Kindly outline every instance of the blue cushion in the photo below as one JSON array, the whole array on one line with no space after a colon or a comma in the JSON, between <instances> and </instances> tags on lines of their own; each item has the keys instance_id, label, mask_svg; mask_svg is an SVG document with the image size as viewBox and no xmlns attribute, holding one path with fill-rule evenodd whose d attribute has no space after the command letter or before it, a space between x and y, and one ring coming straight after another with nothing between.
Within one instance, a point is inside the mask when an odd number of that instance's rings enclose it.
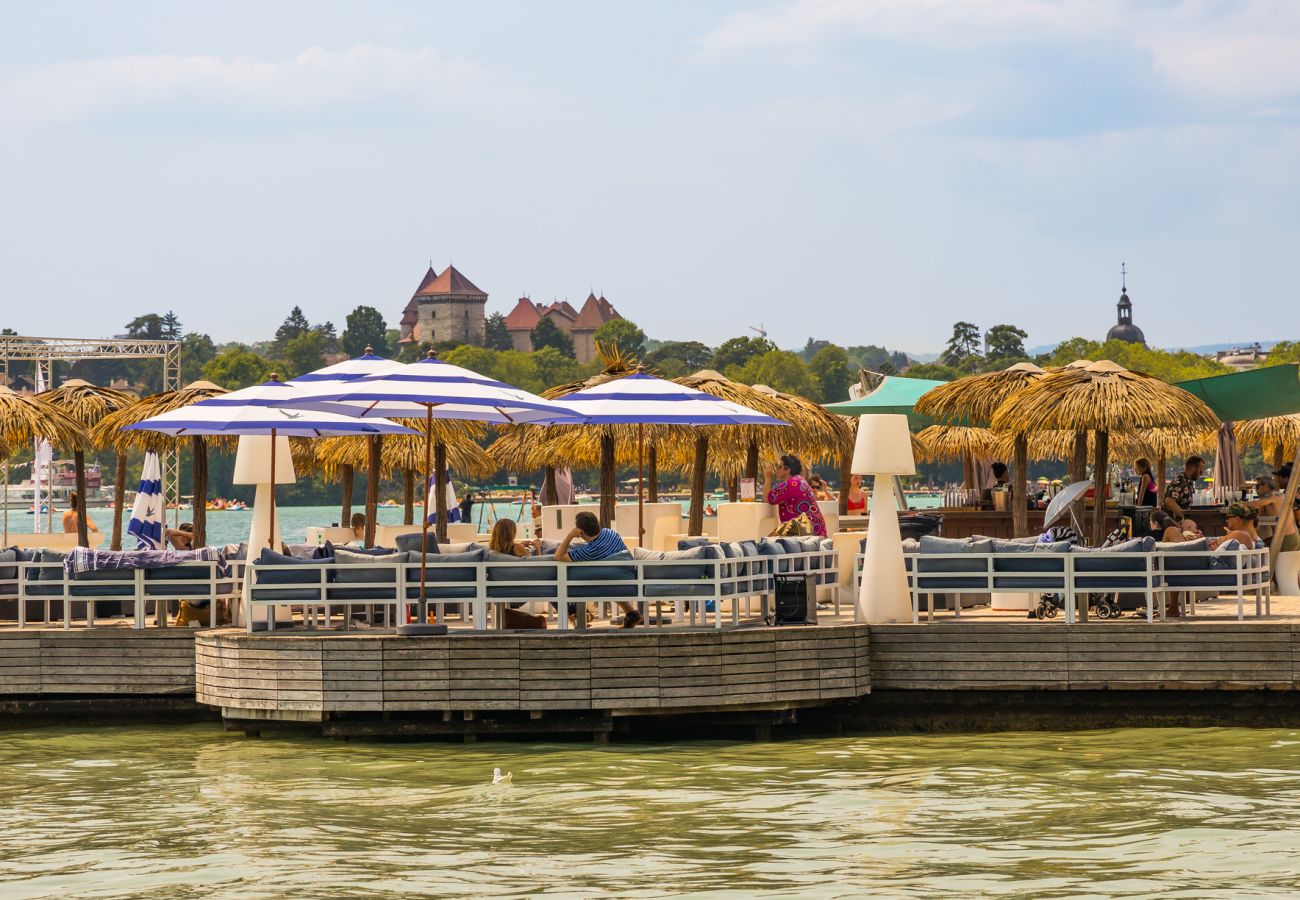
<instances>
[{"instance_id":1,"label":"blue cushion","mask_svg":"<svg viewBox=\"0 0 1300 900\"><path fill-rule=\"evenodd\" d=\"M762 538L757 542L756 547L760 556L772 556L779 555L785 552L783 547L773 539L769 538Z\"/></svg>"},{"instance_id":2,"label":"blue cushion","mask_svg":"<svg viewBox=\"0 0 1300 900\"><path fill-rule=\"evenodd\" d=\"M707 545L714 542L709 536L697 536L679 539L677 546L677 550L688 550L697 547Z\"/></svg>"},{"instance_id":3,"label":"blue cushion","mask_svg":"<svg viewBox=\"0 0 1300 900\"><path fill-rule=\"evenodd\" d=\"M711 567L703 565L667 565L659 566L647 564L643 566L643 576L649 580L671 579L675 580L712 578ZM639 548L634 548L632 555L636 560L698 560L715 558L720 549L715 545L701 545L689 549L676 551L656 551Z\"/></svg>"},{"instance_id":4,"label":"blue cushion","mask_svg":"<svg viewBox=\"0 0 1300 900\"><path fill-rule=\"evenodd\" d=\"M178 597L201 596L208 596L210 578L212 571L208 565L187 565L181 564L148 569L144 573L144 593L149 596L174 596ZM233 582L216 578L216 593L230 593L233 589ZM176 581L195 582L192 584L149 584L150 581Z\"/></svg>"},{"instance_id":5,"label":"blue cushion","mask_svg":"<svg viewBox=\"0 0 1300 900\"><path fill-rule=\"evenodd\" d=\"M405 562L408 554L401 552L393 552L382 555L355 552L350 548L338 547L335 551L335 562L338 567L333 571L331 581L340 584L371 584L371 587L327 588L327 598L333 600L390 600L395 598L395 588L372 586L376 584L396 584L396 569L375 564L381 563L391 564Z\"/></svg>"},{"instance_id":6,"label":"blue cushion","mask_svg":"<svg viewBox=\"0 0 1300 900\"><path fill-rule=\"evenodd\" d=\"M319 584L322 579L316 567L322 567L334 564L332 559L302 560L280 554L268 548L263 548L255 564L257 568L257 584L262 586L284 584ZM301 565L305 569L278 572L274 570L276 566Z\"/></svg>"},{"instance_id":7,"label":"blue cushion","mask_svg":"<svg viewBox=\"0 0 1300 900\"><path fill-rule=\"evenodd\" d=\"M1154 546L1154 540L1148 537L1129 540L1105 549L1095 549L1073 546L1070 553L1080 555L1074 564L1075 572L1105 572L1146 571L1147 561L1142 558L1136 558L1131 555L1150 552Z\"/></svg>"},{"instance_id":8,"label":"blue cushion","mask_svg":"<svg viewBox=\"0 0 1300 900\"><path fill-rule=\"evenodd\" d=\"M611 565L605 564L616 561L632 561L631 552L621 551L597 562L589 563L569 564L566 569L566 576L569 582L582 581L636 580L636 567L631 565ZM582 598L635 597L638 589L635 584L621 585L574 586L570 584L569 597Z\"/></svg>"},{"instance_id":9,"label":"blue cushion","mask_svg":"<svg viewBox=\"0 0 1300 900\"><path fill-rule=\"evenodd\" d=\"M992 540L970 541L962 539L949 539L924 534L919 541L919 553L917 571L930 573L947 572L985 572L985 562L981 559L966 560L956 559L925 559L926 554L984 554L992 552Z\"/></svg>"},{"instance_id":10,"label":"blue cushion","mask_svg":"<svg viewBox=\"0 0 1300 900\"><path fill-rule=\"evenodd\" d=\"M673 584L645 585L644 596L648 598L699 597L712 597L715 589L711 583L707 584L692 582L691 583ZM723 591L730 589L724 585Z\"/></svg>"},{"instance_id":11,"label":"blue cushion","mask_svg":"<svg viewBox=\"0 0 1300 900\"><path fill-rule=\"evenodd\" d=\"M1210 557L1201 555L1180 558L1176 556L1166 557L1163 563L1164 569L1168 571L1206 570L1211 566ZM1181 542L1159 542L1154 545L1156 550L1170 554L1205 553L1208 549L1208 539L1201 538L1196 540Z\"/></svg>"},{"instance_id":12,"label":"blue cushion","mask_svg":"<svg viewBox=\"0 0 1300 900\"><path fill-rule=\"evenodd\" d=\"M475 582L477 578L476 568L468 564L482 562L485 552L479 549L462 553L449 554L433 553L424 555L426 584L433 583ZM418 550L405 553L407 563L406 576L409 585L414 583L417 594L421 573L420 563L422 558Z\"/></svg>"},{"instance_id":13,"label":"blue cushion","mask_svg":"<svg viewBox=\"0 0 1300 900\"><path fill-rule=\"evenodd\" d=\"M487 582L536 582L531 584L487 586L488 598L553 598L557 596L558 565L552 558L542 562L542 557L535 558L538 562L530 563L508 554L487 550L483 554L486 562L511 562L516 564L507 566L487 566L486 576Z\"/></svg>"},{"instance_id":14,"label":"blue cushion","mask_svg":"<svg viewBox=\"0 0 1300 900\"><path fill-rule=\"evenodd\" d=\"M398 550L406 552L419 552L422 547L422 531L415 532L396 536L395 541ZM435 532L431 527L427 534L427 543L423 545L427 553L439 553L439 548Z\"/></svg>"},{"instance_id":15,"label":"blue cushion","mask_svg":"<svg viewBox=\"0 0 1300 900\"><path fill-rule=\"evenodd\" d=\"M304 601L319 601L320 595L317 589L302 587L272 587L268 588L256 587L252 589L252 599L283 602Z\"/></svg>"},{"instance_id":16,"label":"blue cushion","mask_svg":"<svg viewBox=\"0 0 1300 900\"><path fill-rule=\"evenodd\" d=\"M985 578L957 575L941 576L919 577L917 581L918 587L923 589L938 590L985 589L986 583Z\"/></svg>"}]
</instances>

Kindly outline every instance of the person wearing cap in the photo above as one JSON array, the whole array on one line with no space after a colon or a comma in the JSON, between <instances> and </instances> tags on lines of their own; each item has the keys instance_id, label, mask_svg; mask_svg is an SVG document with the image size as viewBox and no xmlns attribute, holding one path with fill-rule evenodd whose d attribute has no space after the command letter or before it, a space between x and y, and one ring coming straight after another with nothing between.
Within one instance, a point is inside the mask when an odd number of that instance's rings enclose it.
<instances>
[{"instance_id":1,"label":"person wearing cap","mask_svg":"<svg viewBox=\"0 0 1300 900\"><path fill-rule=\"evenodd\" d=\"M1285 501L1285 490L1291 474L1291 464L1289 463L1273 473L1273 481L1276 488L1271 494L1246 504L1259 514L1278 517L1276 528L1281 530L1283 537L1279 552L1290 552L1300 550L1300 534L1297 530L1296 518L1293 510L1283 510L1282 506Z\"/></svg>"},{"instance_id":2,"label":"person wearing cap","mask_svg":"<svg viewBox=\"0 0 1300 900\"><path fill-rule=\"evenodd\" d=\"M1211 539L1208 543L1209 549L1215 550L1228 541L1235 540L1246 549L1263 549L1264 544L1256 529L1258 512L1245 503L1234 503L1228 507L1225 514L1227 531L1223 536Z\"/></svg>"}]
</instances>

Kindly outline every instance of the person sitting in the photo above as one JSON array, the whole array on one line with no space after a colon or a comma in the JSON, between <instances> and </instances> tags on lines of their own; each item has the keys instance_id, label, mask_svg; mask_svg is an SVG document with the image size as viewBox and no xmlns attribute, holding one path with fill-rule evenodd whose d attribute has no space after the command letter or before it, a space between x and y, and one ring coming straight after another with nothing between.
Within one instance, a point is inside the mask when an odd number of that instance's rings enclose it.
<instances>
[{"instance_id":1,"label":"person sitting","mask_svg":"<svg viewBox=\"0 0 1300 900\"><path fill-rule=\"evenodd\" d=\"M819 474L813 473L808 477L809 485L812 490L815 497L818 501L831 500L836 499L835 493L831 492L825 480Z\"/></svg>"},{"instance_id":2,"label":"person sitting","mask_svg":"<svg viewBox=\"0 0 1300 900\"><path fill-rule=\"evenodd\" d=\"M80 501L77 493L73 491L68 494L69 509L62 514L61 519L63 533L77 533L77 512ZM87 531L97 536L100 531L88 512L85 515Z\"/></svg>"},{"instance_id":3,"label":"person sitting","mask_svg":"<svg viewBox=\"0 0 1300 900\"><path fill-rule=\"evenodd\" d=\"M1261 514L1278 517L1275 529L1280 529L1283 536L1279 552L1288 552L1300 550L1300 534L1297 530L1296 517L1293 510L1284 510L1285 491L1291 475L1292 464L1288 463L1274 472L1272 482L1276 488L1269 494L1247 504Z\"/></svg>"},{"instance_id":4,"label":"person sitting","mask_svg":"<svg viewBox=\"0 0 1300 900\"><path fill-rule=\"evenodd\" d=\"M598 561L628 550L622 539L613 529L601 527L595 515L587 511L580 511L575 517L575 527L568 532L556 550L554 557L557 561L570 562ZM619 605L624 613L623 628L633 628L644 619L634 605L626 601L620 601ZM572 543L581 537L584 541L576 544Z\"/></svg>"},{"instance_id":5,"label":"person sitting","mask_svg":"<svg viewBox=\"0 0 1300 900\"><path fill-rule=\"evenodd\" d=\"M1134 470L1138 477L1138 485L1136 493L1136 506L1156 507L1157 503L1158 491L1155 479L1153 475L1150 461L1143 456L1134 461Z\"/></svg>"},{"instance_id":6,"label":"person sitting","mask_svg":"<svg viewBox=\"0 0 1300 900\"><path fill-rule=\"evenodd\" d=\"M846 514L851 515L864 515L867 510L867 494L862 486L862 476L854 473L850 478L850 485L847 493Z\"/></svg>"},{"instance_id":7,"label":"person sitting","mask_svg":"<svg viewBox=\"0 0 1300 900\"><path fill-rule=\"evenodd\" d=\"M1183 542L1187 540L1182 529L1167 512L1159 510L1153 510L1149 518L1151 534L1159 541L1169 543Z\"/></svg>"},{"instance_id":8,"label":"person sitting","mask_svg":"<svg viewBox=\"0 0 1300 900\"><path fill-rule=\"evenodd\" d=\"M366 517L364 513L353 513L350 520L350 524L355 540L360 541L364 540L366 525Z\"/></svg>"},{"instance_id":9,"label":"person sitting","mask_svg":"<svg viewBox=\"0 0 1300 900\"><path fill-rule=\"evenodd\" d=\"M166 530L166 538L175 550L186 551L193 549L193 524L189 522L179 524L179 528Z\"/></svg>"},{"instance_id":10,"label":"person sitting","mask_svg":"<svg viewBox=\"0 0 1300 900\"><path fill-rule=\"evenodd\" d=\"M1191 507L1198 481L1204 471L1204 460L1198 456L1191 456L1185 460L1184 471L1167 484L1163 505L1165 510L1176 519L1183 519Z\"/></svg>"},{"instance_id":11,"label":"person sitting","mask_svg":"<svg viewBox=\"0 0 1300 900\"><path fill-rule=\"evenodd\" d=\"M716 508L710 504L705 506L704 512L704 516L709 517L713 517L717 515Z\"/></svg>"},{"instance_id":12,"label":"person sitting","mask_svg":"<svg viewBox=\"0 0 1300 900\"><path fill-rule=\"evenodd\" d=\"M807 516L814 534L820 537L827 537L826 524L809 483L801 476L802 464L798 457L793 455L783 455L774 471L770 466L765 471L765 483L764 487L767 503L778 507L778 516L781 523L796 519L803 515ZM781 480L773 486L774 475Z\"/></svg>"},{"instance_id":13,"label":"person sitting","mask_svg":"<svg viewBox=\"0 0 1300 900\"><path fill-rule=\"evenodd\" d=\"M517 526L515 520L503 518L497 521L493 528L489 542L489 549L496 552L508 554L520 558L528 557L540 553L541 542L540 538L535 539L532 547L516 540L517 532Z\"/></svg>"},{"instance_id":14,"label":"person sitting","mask_svg":"<svg viewBox=\"0 0 1300 900\"><path fill-rule=\"evenodd\" d=\"M1179 526L1187 539L1194 540L1204 535L1199 525L1193 520L1189 518L1184 518L1179 522Z\"/></svg>"},{"instance_id":15,"label":"person sitting","mask_svg":"<svg viewBox=\"0 0 1300 900\"><path fill-rule=\"evenodd\" d=\"M1258 511L1243 503L1234 503L1227 508L1225 515L1226 532L1223 536L1211 539L1208 543L1209 549L1216 550L1227 541L1234 540L1247 549L1263 549L1264 543L1256 529Z\"/></svg>"}]
</instances>

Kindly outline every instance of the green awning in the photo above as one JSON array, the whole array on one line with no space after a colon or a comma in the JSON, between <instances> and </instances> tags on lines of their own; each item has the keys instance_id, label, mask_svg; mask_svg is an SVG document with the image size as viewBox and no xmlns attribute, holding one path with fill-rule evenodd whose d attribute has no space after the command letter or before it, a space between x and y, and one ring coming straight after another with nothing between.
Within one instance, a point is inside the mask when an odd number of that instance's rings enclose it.
<instances>
[{"instance_id":1,"label":"green awning","mask_svg":"<svg viewBox=\"0 0 1300 900\"><path fill-rule=\"evenodd\" d=\"M876 389L863 398L824 405L826 409L840 415L855 416L866 414L899 414L908 416L910 427L915 430L935 424L932 418L914 413L913 408L918 399L928 391L946 382L934 380L887 376Z\"/></svg>"},{"instance_id":2,"label":"green awning","mask_svg":"<svg viewBox=\"0 0 1300 900\"><path fill-rule=\"evenodd\" d=\"M1296 364L1285 364L1181 382L1176 385L1203 400L1222 421L1242 421L1300 413L1300 367Z\"/></svg>"}]
</instances>

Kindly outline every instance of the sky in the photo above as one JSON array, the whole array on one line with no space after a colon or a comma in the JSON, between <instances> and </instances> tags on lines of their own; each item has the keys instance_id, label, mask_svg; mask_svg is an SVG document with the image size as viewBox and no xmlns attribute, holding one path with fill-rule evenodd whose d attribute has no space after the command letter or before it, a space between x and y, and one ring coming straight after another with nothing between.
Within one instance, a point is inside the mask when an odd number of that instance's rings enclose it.
<instances>
[{"instance_id":1,"label":"sky","mask_svg":"<svg viewBox=\"0 0 1300 900\"><path fill-rule=\"evenodd\" d=\"M534 2L4 3L0 56L0 325L34 335L112 336L137 314L175 309L187 328L223 341L267 339L292 306L339 326L357 304L376 306L393 326L428 265L453 264L490 295L488 310L507 312L519 296L579 302L595 289L654 338L720 342L761 324L781 347L800 347L809 337L923 353L940 350L956 320L1024 327L1031 347L1078 335L1100 338L1114 321L1123 261L1136 322L1159 347L1295 337L1300 225L1300 4L1290 0L787 0L783 2Z\"/></svg>"}]
</instances>

